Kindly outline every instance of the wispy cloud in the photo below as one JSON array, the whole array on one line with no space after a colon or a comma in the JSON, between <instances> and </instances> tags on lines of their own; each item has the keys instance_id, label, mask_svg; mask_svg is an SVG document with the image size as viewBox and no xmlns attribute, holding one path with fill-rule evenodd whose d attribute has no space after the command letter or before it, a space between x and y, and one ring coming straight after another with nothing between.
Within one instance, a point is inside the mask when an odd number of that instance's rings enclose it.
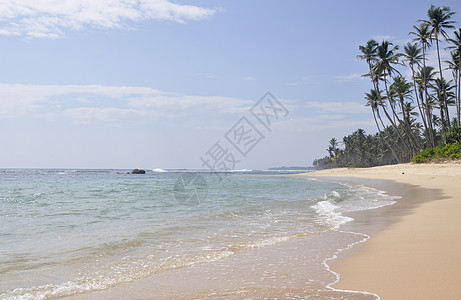
<instances>
[{"instance_id":1,"label":"wispy cloud","mask_svg":"<svg viewBox=\"0 0 461 300\"><path fill-rule=\"evenodd\" d=\"M352 74L343 75L333 76L334 80L335 78L337 82L349 82L355 80L361 80L364 78L358 73L350 73Z\"/></svg>"},{"instance_id":2,"label":"wispy cloud","mask_svg":"<svg viewBox=\"0 0 461 300\"><path fill-rule=\"evenodd\" d=\"M67 30L81 30L87 27L103 29L113 29L125 27L130 27L134 23L149 20L164 20L184 23L189 20L194 21L202 20L214 14L217 10L191 5L186 5L174 3L167 0L1 0L0 5L0 35L13 36L24 36L30 38L57 38L63 36Z\"/></svg>"},{"instance_id":3,"label":"wispy cloud","mask_svg":"<svg viewBox=\"0 0 461 300\"><path fill-rule=\"evenodd\" d=\"M371 38L379 42L384 41L382 40L387 40L389 41L394 39L394 37L393 36L385 35L375 35L371 36Z\"/></svg>"},{"instance_id":4,"label":"wispy cloud","mask_svg":"<svg viewBox=\"0 0 461 300\"><path fill-rule=\"evenodd\" d=\"M363 77L358 73L350 73L352 74L336 75L327 75L305 76L298 79L298 81L294 81L287 83L284 85L291 86L314 85L318 85L324 83L328 83L332 81L333 80L340 83L347 82L355 81L359 80L363 80Z\"/></svg>"},{"instance_id":5,"label":"wispy cloud","mask_svg":"<svg viewBox=\"0 0 461 300\"><path fill-rule=\"evenodd\" d=\"M250 76L245 76L247 77L243 77L242 80L247 81L253 81L257 80L257 78Z\"/></svg>"},{"instance_id":6,"label":"wispy cloud","mask_svg":"<svg viewBox=\"0 0 461 300\"><path fill-rule=\"evenodd\" d=\"M195 76L202 79L215 79L219 77L216 74L212 73L196 73Z\"/></svg>"},{"instance_id":7,"label":"wispy cloud","mask_svg":"<svg viewBox=\"0 0 461 300\"><path fill-rule=\"evenodd\" d=\"M317 132L330 129L333 129L339 132L349 132L349 133L358 128L363 128L368 131L370 130L374 130L373 126L374 126L373 122L371 118L361 119L351 119L344 115L319 114L314 116L293 118L285 121L281 121L278 125L282 130L301 133L313 132Z\"/></svg>"},{"instance_id":8,"label":"wispy cloud","mask_svg":"<svg viewBox=\"0 0 461 300\"><path fill-rule=\"evenodd\" d=\"M327 113L350 114L361 114L365 113L365 114L369 112L369 108L367 108L364 103L352 102L326 102L314 101L310 101L306 103L305 107L309 109L314 109L321 112Z\"/></svg>"},{"instance_id":9,"label":"wispy cloud","mask_svg":"<svg viewBox=\"0 0 461 300\"><path fill-rule=\"evenodd\" d=\"M151 120L161 118L166 119L179 118L188 115L200 116L204 114L208 116L217 115L230 115L245 112L255 103L251 100L217 96L208 96L186 95L165 92L146 87L83 85L34 85L12 84L0 84L0 119L24 117L41 117L47 119L55 119L59 117L70 118L75 124L85 124L95 122L109 122L127 120Z\"/></svg>"}]
</instances>

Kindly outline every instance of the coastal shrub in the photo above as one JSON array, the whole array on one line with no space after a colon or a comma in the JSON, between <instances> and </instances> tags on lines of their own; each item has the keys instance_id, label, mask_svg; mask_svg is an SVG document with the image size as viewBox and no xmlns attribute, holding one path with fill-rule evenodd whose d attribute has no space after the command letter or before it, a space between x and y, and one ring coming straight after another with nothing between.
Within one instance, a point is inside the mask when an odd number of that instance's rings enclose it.
<instances>
[{"instance_id":1,"label":"coastal shrub","mask_svg":"<svg viewBox=\"0 0 461 300\"><path fill-rule=\"evenodd\" d=\"M452 143L446 145L442 147L433 148L429 148L425 150L417 155L413 157L412 162L415 163L421 163L428 162L434 159L450 159L454 160L461 159L461 143Z\"/></svg>"},{"instance_id":2,"label":"coastal shrub","mask_svg":"<svg viewBox=\"0 0 461 300\"><path fill-rule=\"evenodd\" d=\"M461 126L454 126L449 129L449 130L443 137L443 144L445 145L457 143L461 143Z\"/></svg>"}]
</instances>

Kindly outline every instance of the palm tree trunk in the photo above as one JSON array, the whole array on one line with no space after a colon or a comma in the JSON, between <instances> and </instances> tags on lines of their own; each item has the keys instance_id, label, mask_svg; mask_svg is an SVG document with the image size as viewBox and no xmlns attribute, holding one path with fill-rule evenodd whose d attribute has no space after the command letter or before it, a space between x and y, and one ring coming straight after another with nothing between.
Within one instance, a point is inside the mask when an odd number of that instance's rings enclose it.
<instances>
[{"instance_id":1,"label":"palm tree trunk","mask_svg":"<svg viewBox=\"0 0 461 300\"><path fill-rule=\"evenodd\" d=\"M424 93L425 99L424 99L426 106L426 116L428 123L430 140L429 140L431 147L435 147L435 140L433 126L433 121L431 116L431 112L429 106L428 96L426 78L426 55L425 51L426 47L423 43L423 71L424 69L423 75Z\"/></svg>"},{"instance_id":2,"label":"palm tree trunk","mask_svg":"<svg viewBox=\"0 0 461 300\"><path fill-rule=\"evenodd\" d=\"M407 142L401 134L396 123L402 124L402 122L397 115L394 107L392 104L393 99L390 94L388 88L386 75L384 75L384 81L386 92L387 93L393 115L393 119L394 120L390 119L389 120L393 126L402 142L407 150L412 153L411 145L408 145ZM383 108L387 117L387 112L384 108L384 105ZM397 123L396 121L397 118Z\"/></svg>"},{"instance_id":3,"label":"palm tree trunk","mask_svg":"<svg viewBox=\"0 0 461 300\"><path fill-rule=\"evenodd\" d=\"M458 79L457 90L458 90L457 97L457 112L458 126L461 126L461 122L460 118L461 112L461 69L458 69L457 71L458 75Z\"/></svg>"},{"instance_id":4,"label":"palm tree trunk","mask_svg":"<svg viewBox=\"0 0 461 300\"><path fill-rule=\"evenodd\" d=\"M410 147L407 144L405 140L401 134L398 128L394 122L393 122L392 118L386 110L384 105L382 105L383 111L384 111L386 116L392 125L402 143L406 150L405 152L408 153L412 152L411 151ZM402 153L403 155L403 152Z\"/></svg>"},{"instance_id":5,"label":"palm tree trunk","mask_svg":"<svg viewBox=\"0 0 461 300\"><path fill-rule=\"evenodd\" d=\"M437 34L435 37L437 49L438 60L440 76L443 92L445 89L445 85L442 71L440 54L439 47L439 42ZM442 95L443 109L445 110L445 114L447 118L448 119L446 123L448 126L449 129L450 127L450 122L449 118L448 105L446 97L446 93L444 92ZM442 118L442 127L444 127L443 124L444 124L444 120Z\"/></svg>"},{"instance_id":6,"label":"palm tree trunk","mask_svg":"<svg viewBox=\"0 0 461 300\"><path fill-rule=\"evenodd\" d=\"M423 113L422 106L419 99L415 77L415 73L413 63L410 67L412 71L413 86L414 86L415 97L417 101L417 103L421 118L422 119L426 134L426 138L429 140L428 132L428 128L426 118L424 114Z\"/></svg>"},{"instance_id":7,"label":"palm tree trunk","mask_svg":"<svg viewBox=\"0 0 461 300\"><path fill-rule=\"evenodd\" d=\"M375 109L372 108L373 115L374 119L375 122L379 133L382 135L385 142L387 146L391 151L391 152L394 157L397 163L398 161L399 163L399 159L396 153L395 154L394 146L393 148L385 138L383 135L383 133L380 128L376 117L376 112L379 116L379 111L375 112ZM382 121L380 117L381 122L382 124Z\"/></svg>"}]
</instances>

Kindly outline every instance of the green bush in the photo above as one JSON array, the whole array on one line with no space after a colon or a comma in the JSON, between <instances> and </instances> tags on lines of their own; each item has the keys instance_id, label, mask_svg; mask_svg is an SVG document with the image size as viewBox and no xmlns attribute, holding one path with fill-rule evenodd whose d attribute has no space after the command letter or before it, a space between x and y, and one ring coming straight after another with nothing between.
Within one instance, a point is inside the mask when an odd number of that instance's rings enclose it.
<instances>
[{"instance_id":1,"label":"green bush","mask_svg":"<svg viewBox=\"0 0 461 300\"><path fill-rule=\"evenodd\" d=\"M457 143L461 143L461 126L454 126L449 129L449 130L443 137L443 144L445 145Z\"/></svg>"},{"instance_id":2,"label":"green bush","mask_svg":"<svg viewBox=\"0 0 461 300\"><path fill-rule=\"evenodd\" d=\"M417 163L421 163L428 162L434 159L450 159L454 160L457 159L461 159L461 143L452 143L446 145L442 147L433 148L429 148L417 155L413 157L412 162Z\"/></svg>"}]
</instances>

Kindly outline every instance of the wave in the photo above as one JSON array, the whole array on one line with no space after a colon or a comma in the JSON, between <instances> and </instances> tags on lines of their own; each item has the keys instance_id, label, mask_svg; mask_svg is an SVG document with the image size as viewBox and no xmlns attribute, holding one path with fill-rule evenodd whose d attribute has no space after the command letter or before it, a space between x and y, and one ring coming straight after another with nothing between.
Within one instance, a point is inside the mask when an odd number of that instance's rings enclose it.
<instances>
[{"instance_id":1,"label":"wave","mask_svg":"<svg viewBox=\"0 0 461 300\"><path fill-rule=\"evenodd\" d=\"M105 272L102 268L93 274L84 275L67 281L60 284L49 284L27 288L18 288L7 291L0 291L0 299L16 300L21 299L44 299L64 297L85 293L104 290L119 284L132 282L134 280L144 278L159 272L172 269L182 268L199 264L214 262L219 261L234 255L241 251L269 246L284 242L292 238L315 234L317 233L301 233L287 236L276 236L260 240L250 241L245 244L234 244L218 249L204 247L200 253L176 255L160 258L155 255L151 254L146 257L131 260L127 255L121 263L113 265Z\"/></svg>"},{"instance_id":2,"label":"wave","mask_svg":"<svg viewBox=\"0 0 461 300\"><path fill-rule=\"evenodd\" d=\"M313 206L316 211L322 224L322 225L326 225L331 226L333 230L337 230L342 225L355 219L349 217L343 216L340 211L340 207L330 202L332 201L322 201Z\"/></svg>"},{"instance_id":3,"label":"wave","mask_svg":"<svg viewBox=\"0 0 461 300\"><path fill-rule=\"evenodd\" d=\"M151 171L155 172L162 173L169 172L167 170L159 168L156 168Z\"/></svg>"}]
</instances>

